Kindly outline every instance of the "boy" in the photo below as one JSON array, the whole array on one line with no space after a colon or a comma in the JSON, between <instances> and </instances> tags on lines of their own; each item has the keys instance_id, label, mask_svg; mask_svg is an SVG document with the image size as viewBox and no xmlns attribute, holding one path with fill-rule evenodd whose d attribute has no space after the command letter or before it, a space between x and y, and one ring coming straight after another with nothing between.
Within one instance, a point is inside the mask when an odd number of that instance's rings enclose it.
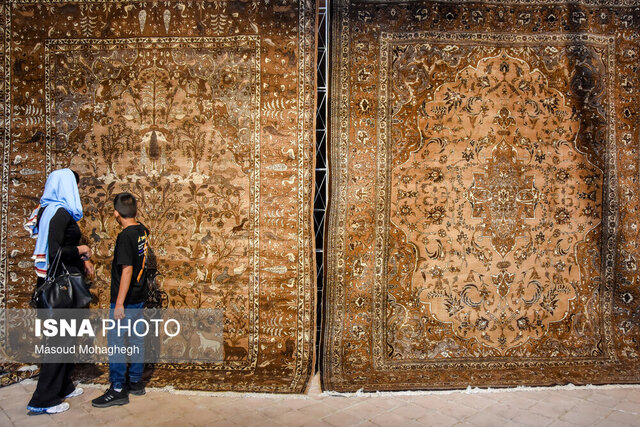
<instances>
[{"instance_id":1,"label":"boy","mask_svg":"<svg viewBox=\"0 0 640 427\"><path fill-rule=\"evenodd\" d=\"M146 294L144 262L148 232L147 228L136 220L137 212L136 199L129 193L119 193L114 200L114 216L123 229L117 237L111 271L111 309L113 319L125 326L128 320L133 324L137 318L142 318L142 311L146 298ZM145 394L145 389L142 381L144 345L144 338L138 337L133 331L127 338L128 346L136 346L141 350L133 356L129 368L129 385L126 381L127 363L123 355L110 356L109 373L111 387L101 396L92 401L93 407L107 407L117 405L123 405L129 403L128 394L141 395ZM125 346L124 330L119 332L117 327L108 331L109 346Z\"/></svg>"}]
</instances>

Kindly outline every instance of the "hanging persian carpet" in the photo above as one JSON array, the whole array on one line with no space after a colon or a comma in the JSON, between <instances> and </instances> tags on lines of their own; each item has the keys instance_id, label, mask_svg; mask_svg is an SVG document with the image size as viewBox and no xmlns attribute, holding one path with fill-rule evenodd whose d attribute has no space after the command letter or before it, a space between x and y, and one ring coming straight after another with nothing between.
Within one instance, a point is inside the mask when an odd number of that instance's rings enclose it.
<instances>
[{"instance_id":1,"label":"hanging persian carpet","mask_svg":"<svg viewBox=\"0 0 640 427\"><path fill-rule=\"evenodd\" d=\"M78 171L85 218L78 222L93 252L97 275L93 289L102 308L108 303L112 252L119 226L113 218L113 196L126 190L137 196L140 220L149 228L168 308L210 308L222 310L222 340L211 345L212 338L200 337L222 354L219 362L157 365L150 385L190 389L302 393L311 375L314 348L315 278L312 225L315 94L315 2L304 0L282 0L271 2L248 0L187 2L102 0L98 1L10 0L2 4L2 132L3 144L0 295L3 307L27 306L35 278L30 258L34 246L21 226L41 195L47 172L66 166Z\"/></svg>"},{"instance_id":2,"label":"hanging persian carpet","mask_svg":"<svg viewBox=\"0 0 640 427\"><path fill-rule=\"evenodd\" d=\"M324 389L339 391L425 389L528 385L627 383L640 382L640 297L638 275L638 148L640 12L626 0L542 1L362 1L336 0L333 4L331 152L332 172L324 343Z\"/></svg>"},{"instance_id":3,"label":"hanging persian carpet","mask_svg":"<svg viewBox=\"0 0 640 427\"><path fill-rule=\"evenodd\" d=\"M11 385L36 376L39 374L39 370L37 366L33 365L10 363L0 364L0 388Z\"/></svg>"}]
</instances>

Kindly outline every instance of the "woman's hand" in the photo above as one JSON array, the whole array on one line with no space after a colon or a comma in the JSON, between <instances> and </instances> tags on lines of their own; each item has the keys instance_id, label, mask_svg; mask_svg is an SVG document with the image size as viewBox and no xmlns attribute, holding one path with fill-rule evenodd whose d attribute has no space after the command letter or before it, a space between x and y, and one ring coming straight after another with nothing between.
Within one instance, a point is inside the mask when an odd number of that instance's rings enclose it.
<instances>
[{"instance_id":1,"label":"woman's hand","mask_svg":"<svg viewBox=\"0 0 640 427\"><path fill-rule=\"evenodd\" d=\"M84 263L85 273L88 277L93 278L94 274L95 274L95 270L94 266L92 262L88 260L85 260Z\"/></svg>"},{"instance_id":2,"label":"woman's hand","mask_svg":"<svg viewBox=\"0 0 640 427\"><path fill-rule=\"evenodd\" d=\"M90 259L92 254L90 247L86 245L81 245L77 247L80 257L85 261Z\"/></svg>"}]
</instances>

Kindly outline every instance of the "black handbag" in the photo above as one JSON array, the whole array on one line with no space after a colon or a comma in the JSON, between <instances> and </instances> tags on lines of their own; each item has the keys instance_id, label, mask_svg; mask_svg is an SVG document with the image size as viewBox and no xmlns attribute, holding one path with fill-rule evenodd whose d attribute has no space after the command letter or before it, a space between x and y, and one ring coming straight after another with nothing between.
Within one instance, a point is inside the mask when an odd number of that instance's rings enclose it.
<instances>
[{"instance_id":1,"label":"black handbag","mask_svg":"<svg viewBox=\"0 0 640 427\"><path fill-rule=\"evenodd\" d=\"M47 276L43 284L36 289L32 298L32 306L39 309L70 308L84 308L88 306L92 300L92 296L88 289L84 276L79 273L70 273L61 261L61 251L59 248L53 263L49 267ZM58 269L58 265L62 265L62 273L54 277L53 276Z\"/></svg>"}]
</instances>

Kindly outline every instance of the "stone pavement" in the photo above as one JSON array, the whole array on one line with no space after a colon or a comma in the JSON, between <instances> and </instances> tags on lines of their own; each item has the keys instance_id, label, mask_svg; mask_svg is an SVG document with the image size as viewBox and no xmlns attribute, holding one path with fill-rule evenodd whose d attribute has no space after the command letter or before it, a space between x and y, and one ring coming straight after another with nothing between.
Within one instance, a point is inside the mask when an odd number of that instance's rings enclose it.
<instances>
[{"instance_id":1,"label":"stone pavement","mask_svg":"<svg viewBox=\"0 0 640 427\"><path fill-rule=\"evenodd\" d=\"M68 412L55 415L28 416L25 406L35 387L35 382L29 381L0 389L0 426L32 426L59 425L70 426L113 425L121 426L164 425L174 427L186 425L205 426L371 426L567 426L640 426L640 387L624 388L590 388L501 391L473 393L462 392L413 395L392 394L343 397L321 395L317 375L308 396L294 397L269 396L263 397L236 395L189 395L149 390L145 396L132 396L130 405L105 409L92 408L90 401L101 393L102 389L85 387L85 394L70 400L71 408Z\"/></svg>"}]
</instances>

